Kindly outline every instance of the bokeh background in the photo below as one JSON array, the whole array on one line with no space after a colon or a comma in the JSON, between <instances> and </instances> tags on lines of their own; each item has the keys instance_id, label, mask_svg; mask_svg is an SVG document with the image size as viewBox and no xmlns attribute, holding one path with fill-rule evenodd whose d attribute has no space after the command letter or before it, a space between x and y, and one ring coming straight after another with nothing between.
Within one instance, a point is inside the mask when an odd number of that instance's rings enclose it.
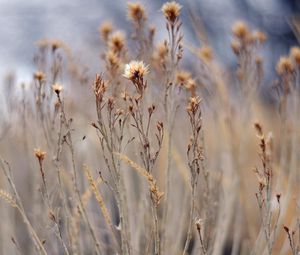
<instances>
[{"instance_id":1,"label":"bokeh background","mask_svg":"<svg viewBox=\"0 0 300 255\"><path fill-rule=\"evenodd\" d=\"M88 63L89 67L99 68L99 58L93 54L95 48L99 48L98 25L105 20L111 20L118 27L124 30L130 30L130 25L123 10L126 6L126 0L89 0L85 1L75 0L54 0L50 1L34 0L0 0L0 78L10 72L14 72L18 79L22 81L30 80L34 69L32 60L35 50L34 43L41 38L54 38L62 40L71 45L72 49L81 56L83 62ZM274 64L280 55L287 54L289 47L298 43L291 28L291 21L300 11L300 1L293 0L191 0L189 1L180 1L184 6L182 14L184 32L186 41L196 41L196 35L190 21L190 9L200 16L210 42L214 47L216 54L224 64L235 65L235 60L230 48L231 35L230 30L233 23L238 19L242 19L255 28L259 28L267 33L269 39L265 47L265 56L271 61L264 61L269 64L266 69L267 77L274 74ZM159 9L164 1L154 0L142 0L148 11L153 25L164 26L164 21ZM165 35L157 34L158 40Z\"/></svg>"}]
</instances>

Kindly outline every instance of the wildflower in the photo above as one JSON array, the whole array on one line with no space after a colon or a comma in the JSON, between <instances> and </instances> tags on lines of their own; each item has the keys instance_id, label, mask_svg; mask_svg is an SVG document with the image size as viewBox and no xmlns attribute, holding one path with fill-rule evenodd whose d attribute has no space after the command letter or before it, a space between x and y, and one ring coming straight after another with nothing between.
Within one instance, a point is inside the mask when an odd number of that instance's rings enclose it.
<instances>
[{"instance_id":1,"label":"wildflower","mask_svg":"<svg viewBox=\"0 0 300 255\"><path fill-rule=\"evenodd\" d=\"M39 161L40 162L42 162L44 159L46 154L47 153L43 151L39 148L35 149L34 148L34 153L37 158Z\"/></svg>"},{"instance_id":2,"label":"wildflower","mask_svg":"<svg viewBox=\"0 0 300 255\"><path fill-rule=\"evenodd\" d=\"M144 75L148 74L149 73L149 69L148 66L145 65L143 61L131 61L130 63L125 65L125 68L123 76L128 79L132 81L139 80L143 79Z\"/></svg>"},{"instance_id":3,"label":"wildflower","mask_svg":"<svg viewBox=\"0 0 300 255\"><path fill-rule=\"evenodd\" d=\"M204 47L201 47L198 53L198 57L204 61L209 62L213 59L213 52L211 47L207 46L202 46Z\"/></svg>"},{"instance_id":4,"label":"wildflower","mask_svg":"<svg viewBox=\"0 0 300 255\"><path fill-rule=\"evenodd\" d=\"M286 57L281 57L279 60L279 61L276 68L277 72L279 75L290 74L294 71L294 67L292 62L290 58Z\"/></svg>"},{"instance_id":5,"label":"wildflower","mask_svg":"<svg viewBox=\"0 0 300 255\"><path fill-rule=\"evenodd\" d=\"M248 38L249 32L248 26L244 23L245 22L240 21L236 22L233 26L232 31L234 35L235 36L240 39L242 40L246 39L247 36Z\"/></svg>"},{"instance_id":6,"label":"wildflower","mask_svg":"<svg viewBox=\"0 0 300 255\"><path fill-rule=\"evenodd\" d=\"M191 78L191 74L188 72L183 70L179 70L178 72L177 70L176 77L176 82L180 85L182 86L187 84L187 81Z\"/></svg>"},{"instance_id":7,"label":"wildflower","mask_svg":"<svg viewBox=\"0 0 300 255\"><path fill-rule=\"evenodd\" d=\"M142 98L143 96L144 91L147 86L147 82L144 82L144 76L149 73L149 71L148 66L145 65L143 61L131 61L130 63L125 65L125 68L123 76L128 79L131 80L134 85L139 96L138 98Z\"/></svg>"},{"instance_id":8,"label":"wildflower","mask_svg":"<svg viewBox=\"0 0 300 255\"><path fill-rule=\"evenodd\" d=\"M99 31L104 42L107 42L108 38L111 33L113 29L112 24L109 22L107 21L105 22L100 26Z\"/></svg>"},{"instance_id":9,"label":"wildflower","mask_svg":"<svg viewBox=\"0 0 300 255\"><path fill-rule=\"evenodd\" d=\"M124 33L120 31L115 31L111 36L109 43L109 47L112 51L117 52L121 52L125 45L125 37Z\"/></svg>"},{"instance_id":10,"label":"wildflower","mask_svg":"<svg viewBox=\"0 0 300 255\"><path fill-rule=\"evenodd\" d=\"M59 48L63 47L63 43L61 41L57 40L52 40L50 44L51 44L51 47L53 52L57 50Z\"/></svg>"},{"instance_id":11,"label":"wildflower","mask_svg":"<svg viewBox=\"0 0 300 255\"><path fill-rule=\"evenodd\" d=\"M63 88L60 84L56 83L53 85L52 84L52 88L55 93L59 96L60 92L64 89Z\"/></svg>"},{"instance_id":12,"label":"wildflower","mask_svg":"<svg viewBox=\"0 0 300 255\"><path fill-rule=\"evenodd\" d=\"M180 15L180 13L182 6L176 2L174 1L170 2L168 2L163 5L161 10L168 21L172 24L174 24L177 19Z\"/></svg>"},{"instance_id":13,"label":"wildflower","mask_svg":"<svg viewBox=\"0 0 300 255\"><path fill-rule=\"evenodd\" d=\"M191 114L195 114L197 111L199 107L201 100L199 97L190 97L189 100L187 108L187 112Z\"/></svg>"},{"instance_id":14,"label":"wildflower","mask_svg":"<svg viewBox=\"0 0 300 255\"><path fill-rule=\"evenodd\" d=\"M146 16L144 7L139 3L128 3L128 18L135 22L141 23L139 22L146 20Z\"/></svg>"},{"instance_id":15,"label":"wildflower","mask_svg":"<svg viewBox=\"0 0 300 255\"><path fill-rule=\"evenodd\" d=\"M260 31L255 31L252 36L254 40L259 42L260 43L264 43L267 39L267 38L266 34Z\"/></svg>"},{"instance_id":16,"label":"wildflower","mask_svg":"<svg viewBox=\"0 0 300 255\"><path fill-rule=\"evenodd\" d=\"M36 71L33 75L34 79L38 80L39 82L44 81L46 76L44 72L40 71Z\"/></svg>"},{"instance_id":17,"label":"wildflower","mask_svg":"<svg viewBox=\"0 0 300 255\"><path fill-rule=\"evenodd\" d=\"M104 95L107 89L107 84L103 79L101 75L97 74L94 83L93 90L94 88L94 93L96 97L96 100L97 104L101 104L103 100Z\"/></svg>"}]
</instances>

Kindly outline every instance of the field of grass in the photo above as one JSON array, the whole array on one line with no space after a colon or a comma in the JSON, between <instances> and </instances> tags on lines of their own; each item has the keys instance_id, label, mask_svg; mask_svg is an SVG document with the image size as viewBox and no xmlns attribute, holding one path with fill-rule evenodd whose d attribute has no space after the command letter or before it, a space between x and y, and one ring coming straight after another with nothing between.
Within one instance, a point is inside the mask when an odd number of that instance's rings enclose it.
<instances>
[{"instance_id":1,"label":"field of grass","mask_svg":"<svg viewBox=\"0 0 300 255\"><path fill-rule=\"evenodd\" d=\"M261 92L265 83L262 52L267 35L239 20L233 25L231 47L236 59L236 70L221 65L196 18L190 20L200 38L196 45L186 41L182 30L181 11L184 7L175 2L166 2L160 9L165 25L158 28L152 27L146 10L140 3L128 3L127 16L132 28L130 35L120 31L109 21L99 27L99 52L95 52L103 66L98 74L89 72L79 62L70 45L58 40L41 40L36 43L37 50L34 59L36 70L30 83L19 84L9 75L4 83L6 118L0 116L0 254L122 254L126 255L251 254L256 255L269 254L300 254L300 168L300 48L293 46L288 56L281 57L275 67L277 75L263 97ZM158 43L155 36L158 30L166 34L166 39Z\"/></svg>"}]
</instances>

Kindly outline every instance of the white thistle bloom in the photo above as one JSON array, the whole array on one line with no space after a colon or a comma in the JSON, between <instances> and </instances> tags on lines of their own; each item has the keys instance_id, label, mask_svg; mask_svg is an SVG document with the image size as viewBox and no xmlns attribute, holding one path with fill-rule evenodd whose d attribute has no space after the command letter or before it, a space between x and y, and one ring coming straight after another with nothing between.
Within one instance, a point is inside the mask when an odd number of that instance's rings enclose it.
<instances>
[{"instance_id":1,"label":"white thistle bloom","mask_svg":"<svg viewBox=\"0 0 300 255\"><path fill-rule=\"evenodd\" d=\"M131 61L131 62L125 65L124 73L123 76L128 79L131 80L135 80L142 79L144 76L145 75L149 73L149 69L147 65L142 61Z\"/></svg>"}]
</instances>

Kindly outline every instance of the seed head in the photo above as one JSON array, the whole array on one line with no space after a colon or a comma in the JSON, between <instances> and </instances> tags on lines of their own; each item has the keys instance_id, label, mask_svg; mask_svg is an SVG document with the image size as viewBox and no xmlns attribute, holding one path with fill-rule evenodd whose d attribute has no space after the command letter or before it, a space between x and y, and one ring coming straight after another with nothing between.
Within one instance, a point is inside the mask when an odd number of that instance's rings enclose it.
<instances>
[{"instance_id":1,"label":"seed head","mask_svg":"<svg viewBox=\"0 0 300 255\"><path fill-rule=\"evenodd\" d=\"M56 82L53 86L52 84L52 88L55 93L59 96L60 93L63 89L62 85L61 85L57 83Z\"/></svg>"},{"instance_id":2,"label":"seed head","mask_svg":"<svg viewBox=\"0 0 300 255\"><path fill-rule=\"evenodd\" d=\"M281 76L286 74L290 74L294 71L294 67L292 62L290 58L288 57L281 57L279 60L279 62L277 64L276 70L279 75Z\"/></svg>"},{"instance_id":3,"label":"seed head","mask_svg":"<svg viewBox=\"0 0 300 255\"><path fill-rule=\"evenodd\" d=\"M35 149L34 148L34 153L37 158L39 161L40 162L42 162L44 160L46 153L47 152L43 151L39 148Z\"/></svg>"},{"instance_id":4,"label":"seed head","mask_svg":"<svg viewBox=\"0 0 300 255\"><path fill-rule=\"evenodd\" d=\"M93 88L96 99L97 104L101 104L103 100L105 92L106 92L108 86L106 81L105 81L101 75L97 74L95 79Z\"/></svg>"},{"instance_id":5,"label":"seed head","mask_svg":"<svg viewBox=\"0 0 300 255\"><path fill-rule=\"evenodd\" d=\"M125 45L125 37L124 33L120 31L115 31L111 36L109 43L109 47L112 51L117 52L121 52Z\"/></svg>"},{"instance_id":6,"label":"seed head","mask_svg":"<svg viewBox=\"0 0 300 255\"><path fill-rule=\"evenodd\" d=\"M128 18L134 22L136 22L140 23L142 21L146 20L146 16L144 7L139 3L138 2L136 3L128 3L127 8L128 6Z\"/></svg>"},{"instance_id":7,"label":"seed head","mask_svg":"<svg viewBox=\"0 0 300 255\"><path fill-rule=\"evenodd\" d=\"M195 114L199 108L199 107L201 100L199 97L190 97L189 100L187 108L187 112L191 114Z\"/></svg>"},{"instance_id":8,"label":"seed head","mask_svg":"<svg viewBox=\"0 0 300 255\"><path fill-rule=\"evenodd\" d=\"M191 73L188 72L184 70L179 70L178 72L177 70L176 77L176 81L179 85L183 86L187 84L188 81L191 77Z\"/></svg>"},{"instance_id":9,"label":"seed head","mask_svg":"<svg viewBox=\"0 0 300 255\"><path fill-rule=\"evenodd\" d=\"M213 58L213 52L211 47L207 46L202 46L204 47L201 47L198 53L198 57L204 61L207 62L211 62Z\"/></svg>"},{"instance_id":10,"label":"seed head","mask_svg":"<svg viewBox=\"0 0 300 255\"><path fill-rule=\"evenodd\" d=\"M241 21L236 22L233 26L232 31L233 35L237 37L239 39L244 40L247 36L248 38L249 32L249 30L247 25L243 22Z\"/></svg>"},{"instance_id":11,"label":"seed head","mask_svg":"<svg viewBox=\"0 0 300 255\"><path fill-rule=\"evenodd\" d=\"M267 37L265 33L261 31L254 31L252 36L254 40L260 43L264 43L267 39Z\"/></svg>"},{"instance_id":12,"label":"seed head","mask_svg":"<svg viewBox=\"0 0 300 255\"><path fill-rule=\"evenodd\" d=\"M132 81L143 79L144 76L149 73L149 69L147 65L145 65L143 61L131 61L130 63L125 65L124 73L123 76L128 79Z\"/></svg>"},{"instance_id":13,"label":"seed head","mask_svg":"<svg viewBox=\"0 0 300 255\"><path fill-rule=\"evenodd\" d=\"M63 43L61 41L57 40L53 40L52 39L51 44L52 51L55 51L59 48L63 47Z\"/></svg>"},{"instance_id":14,"label":"seed head","mask_svg":"<svg viewBox=\"0 0 300 255\"><path fill-rule=\"evenodd\" d=\"M44 72L40 71L36 71L33 75L34 79L38 80L39 82L44 81L46 76Z\"/></svg>"},{"instance_id":15,"label":"seed head","mask_svg":"<svg viewBox=\"0 0 300 255\"><path fill-rule=\"evenodd\" d=\"M113 29L113 27L111 23L107 21L105 22L100 26L99 31L102 38L104 42L107 42L108 38L111 33Z\"/></svg>"},{"instance_id":16,"label":"seed head","mask_svg":"<svg viewBox=\"0 0 300 255\"><path fill-rule=\"evenodd\" d=\"M176 2L174 1L170 2L168 2L163 5L161 9L166 19L172 24L174 24L177 19L180 15L181 10L182 6Z\"/></svg>"}]
</instances>

